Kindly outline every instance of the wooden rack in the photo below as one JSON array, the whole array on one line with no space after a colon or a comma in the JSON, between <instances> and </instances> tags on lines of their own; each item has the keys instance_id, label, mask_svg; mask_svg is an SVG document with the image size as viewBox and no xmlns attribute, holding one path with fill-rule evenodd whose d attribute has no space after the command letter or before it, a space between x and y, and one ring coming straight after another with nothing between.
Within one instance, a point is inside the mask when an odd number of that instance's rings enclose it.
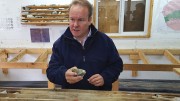
<instances>
[{"instance_id":1,"label":"wooden rack","mask_svg":"<svg viewBox=\"0 0 180 101\"><path fill-rule=\"evenodd\" d=\"M175 57L176 56L180 56L180 49L118 49L119 54L122 55L128 55L130 60L132 60L132 63L128 64L125 63L123 69L124 67L124 70L132 71L132 76L136 76L138 75L138 71L172 71L173 73L173 68L180 68L180 60ZM0 69L1 67L4 74L8 74L8 69L14 68L16 69L20 68L27 69L42 69L44 74L46 73L45 71L48 65L48 56L52 54L52 52L50 48L36 49L29 49L11 48L8 48L4 49L0 49ZM150 62L147 56L149 55L164 56L172 63L170 64L155 64ZM26 54L40 54L34 62L17 62ZM48 88L53 88L56 86L50 82L48 82ZM117 80L113 87L116 87L113 89L117 90L118 88L118 82ZM10 60L9 59L9 55L11 55L12 54L16 54L16 56ZM143 62L143 64L139 64L138 60Z\"/></svg>"},{"instance_id":2,"label":"wooden rack","mask_svg":"<svg viewBox=\"0 0 180 101\"><path fill-rule=\"evenodd\" d=\"M28 6L22 7L21 14L21 22L22 24L39 25L68 25L69 23L69 5L31 5L33 6Z\"/></svg>"}]
</instances>

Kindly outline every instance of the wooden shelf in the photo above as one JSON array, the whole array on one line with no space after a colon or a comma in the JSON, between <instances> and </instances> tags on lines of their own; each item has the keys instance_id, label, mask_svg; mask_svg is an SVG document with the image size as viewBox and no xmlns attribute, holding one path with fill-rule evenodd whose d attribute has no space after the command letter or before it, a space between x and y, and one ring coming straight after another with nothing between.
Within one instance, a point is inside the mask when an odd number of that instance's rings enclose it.
<instances>
[{"instance_id":1,"label":"wooden shelf","mask_svg":"<svg viewBox=\"0 0 180 101\"><path fill-rule=\"evenodd\" d=\"M46 12L44 13L51 12L55 12L53 11L60 12L68 12L68 9L62 10L48 10L44 9L46 10L24 10L21 12L31 12L29 13L36 12Z\"/></svg>"},{"instance_id":2,"label":"wooden shelf","mask_svg":"<svg viewBox=\"0 0 180 101\"><path fill-rule=\"evenodd\" d=\"M68 25L69 23L69 5L38 5L40 6L36 5L30 6L31 5L23 7L22 6L21 15L21 22L22 24L33 25Z\"/></svg>"},{"instance_id":3,"label":"wooden shelf","mask_svg":"<svg viewBox=\"0 0 180 101\"><path fill-rule=\"evenodd\" d=\"M30 15L37 16L50 16L54 17L58 16L58 17L62 16L63 17L69 17L69 14L68 13L64 14L42 14L38 13L36 14L32 14ZM26 16L28 15L22 14L22 16Z\"/></svg>"},{"instance_id":4,"label":"wooden shelf","mask_svg":"<svg viewBox=\"0 0 180 101\"><path fill-rule=\"evenodd\" d=\"M22 20L68 20L70 18L22 18Z\"/></svg>"},{"instance_id":5,"label":"wooden shelf","mask_svg":"<svg viewBox=\"0 0 180 101\"><path fill-rule=\"evenodd\" d=\"M29 25L68 25L70 23L68 22L23 22L20 24Z\"/></svg>"},{"instance_id":6,"label":"wooden shelf","mask_svg":"<svg viewBox=\"0 0 180 101\"><path fill-rule=\"evenodd\" d=\"M42 5L37 6L33 5L35 6L25 6L31 9L42 9L55 8L69 8L69 5L48 5L40 6Z\"/></svg>"}]
</instances>

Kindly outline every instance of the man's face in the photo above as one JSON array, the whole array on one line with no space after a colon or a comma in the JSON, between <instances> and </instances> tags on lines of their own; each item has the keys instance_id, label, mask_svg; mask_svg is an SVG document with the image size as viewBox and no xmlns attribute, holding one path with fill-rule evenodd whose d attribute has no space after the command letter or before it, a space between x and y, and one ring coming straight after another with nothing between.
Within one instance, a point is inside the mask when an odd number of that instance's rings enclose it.
<instances>
[{"instance_id":1,"label":"man's face","mask_svg":"<svg viewBox=\"0 0 180 101\"><path fill-rule=\"evenodd\" d=\"M91 23L91 19L93 18L89 17L88 16L88 9L89 8L78 5L75 5L71 6L69 13L70 26L70 30L74 37L78 38L82 38L88 34L89 30L89 26Z\"/></svg>"}]
</instances>

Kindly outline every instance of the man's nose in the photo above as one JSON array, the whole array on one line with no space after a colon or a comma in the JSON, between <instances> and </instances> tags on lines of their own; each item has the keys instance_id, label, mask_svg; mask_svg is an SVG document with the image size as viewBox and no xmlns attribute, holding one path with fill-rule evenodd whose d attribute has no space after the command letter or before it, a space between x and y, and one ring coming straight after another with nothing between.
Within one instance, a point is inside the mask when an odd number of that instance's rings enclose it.
<instances>
[{"instance_id":1,"label":"man's nose","mask_svg":"<svg viewBox=\"0 0 180 101\"><path fill-rule=\"evenodd\" d=\"M78 26L79 25L77 20L76 22L75 20L74 25L74 26Z\"/></svg>"}]
</instances>

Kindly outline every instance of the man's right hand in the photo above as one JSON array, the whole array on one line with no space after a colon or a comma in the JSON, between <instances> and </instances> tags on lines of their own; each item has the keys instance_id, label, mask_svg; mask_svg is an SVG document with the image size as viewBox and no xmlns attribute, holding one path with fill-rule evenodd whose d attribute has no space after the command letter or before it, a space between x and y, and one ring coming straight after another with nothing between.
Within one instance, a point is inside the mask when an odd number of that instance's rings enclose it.
<instances>
[{"instance_id":1,"label":"man's right hand","mask_svg":"<svg viewBox=\"0 0 180 101\"><path fill-rule=\"evenodd\" d=\"M77 76L77 73L73 72L72 73L72 69L77 69L77 67L73 67L69 69L65 72L65 77L68 83L73 84L78 82L84 78L81 76Z\"/></svg>"}]
</instances>

